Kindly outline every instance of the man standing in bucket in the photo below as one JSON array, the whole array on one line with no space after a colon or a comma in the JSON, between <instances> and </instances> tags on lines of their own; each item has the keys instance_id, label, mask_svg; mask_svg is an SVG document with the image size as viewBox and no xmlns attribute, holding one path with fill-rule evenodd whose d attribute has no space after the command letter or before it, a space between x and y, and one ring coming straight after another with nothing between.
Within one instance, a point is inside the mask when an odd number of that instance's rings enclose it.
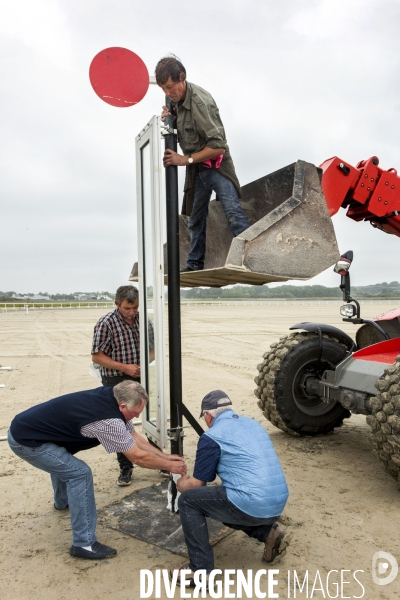
<instances>
[{"instance_id":1,"label":"man standing in bucket","mask_svg":"<svg viewBox=\"0 0 400 600\"><path fill-rule=\"evenodd\" d=\"M215 390L205 396L201 405L201 414L209 429L199 438L193 476L185 475L177 480L177 488L181 494L178 501L178 508L190 560L189 564L180 569L176 580L180 583L181 570L191 570L185 578L193 584L195 571L204 570L209 574L214 568L213 551L209 541L206 517L220 521L231 528L241 530L264 544L263 560L269 564L285 552L290 539L277 523L288 499L288 490L281 466L269 436L262 426L253 419L236 414L233 410L231 401L222 390ZM222 485L206 487L207 483L215 480L217 474L222 481Z\"/></svg>"},{"instance_id":2,"label":"man standing in bucket","mask_svg":"<svg viewBox=\"0 0 400 600\"><path fill-rule=\"evenodd\" d=\"M191 235L190 249L184 271L195 271L204 269L206 242L206 229L209 204L212 192L215 191L225 214L230 230L235 237L251 225L241 206L239 199L241 195L240 186L231 156L217 105L211 95L199 86L186 81L186 70L180 61L173 55L162 58L158 63L155 70L157 83L172 103L172 111L177 120L178 142L183 152L183 156L167 148L164 154L164 168L173 165L186 167L186 177L184 189L184 199L182 213L191 216L188 225ZM170 113L164 105L162 115L162 120Z\"/></svg>"}]
</instances>

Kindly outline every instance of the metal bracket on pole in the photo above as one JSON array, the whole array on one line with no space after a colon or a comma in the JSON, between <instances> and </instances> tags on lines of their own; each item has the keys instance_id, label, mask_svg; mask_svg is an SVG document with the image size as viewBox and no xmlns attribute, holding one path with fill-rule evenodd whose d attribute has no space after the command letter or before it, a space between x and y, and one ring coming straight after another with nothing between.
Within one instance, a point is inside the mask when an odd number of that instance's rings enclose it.
<instances>
[{"instance_id":1,"label":"metal bracket on pole","mask_svg":"<svg viewBox=\"0 0 400 600\"><path fill-rule=\"evenodd\" d=\"M177 453L181 456L183 456L183 441L184 433L182 425L182 418L180 412L180 406L178 404L176 405L177 421L178 425L174 428L169 428L169 433L172 433L172 437L170 437L171 443L171 450L173 442L177 448ZM176 483L171 481L171 486L174 484ZM181 406L183 407L183 403Z\"/></svg>"},{"instance_id":2,"label":"metal bracket on pole","mask_svg":"<svg viewBox=\"0 0 400 600\"><path fill-rule=\"evenodd\" d=\"M168 124L164 125L161 125L161 134L163 137L167 135L177 135L177 129L174 129Z\"/></svg>"},{"instance_id":3,"label":"metal bracket on pole","mask_svg":"<svg viewBox=\"0 0 400 600\"><path fill-rule=\"evenodd\" d=\"M183 429L183 427L178 427L176 428L171 428L167 430L168 437L170 441L178 441L180 437L184 437L185 435Z\"/></svg>"},{"instance_id":4,"label":"metal bracket on pole","mask_svg":"<svg viewBox=\"0 0 400 600\"><path fill-rule=\"evenodd\" d=\"M177 445L177 453L181 456L183 456L183 439L185 435L184 430L183 432L183 427L177 427L173 429L169 429L167 433L168 433L169 439L171 442L171 448L173 442L176 447Z\"/></svg>"}]
</instances>

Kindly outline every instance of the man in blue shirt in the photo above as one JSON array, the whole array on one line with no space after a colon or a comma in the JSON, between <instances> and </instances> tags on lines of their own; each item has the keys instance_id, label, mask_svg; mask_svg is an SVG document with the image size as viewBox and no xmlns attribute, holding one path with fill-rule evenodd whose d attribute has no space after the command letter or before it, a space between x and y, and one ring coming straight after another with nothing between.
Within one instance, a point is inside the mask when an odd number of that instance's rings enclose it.
<instances>
[{"instance_id":1,"label":"man in blue shirt","mask_svg":"<svg viewBox=\"0 0 400 600\"><path fill-rule=\"evenodd\" d=\"M231 401L223 391L215 390L206 395L202 401L201 412L209 429L199 439L193 476L183 475L177 482L177 488L181 494L178 501L179 512L190 560L189 565L181 568L192 570L189 579L193 582L194 572L201 569L209 573L214 569L213 551L209 542L206 517L215 519L234 529L240 530L265 544L263 560L270 563L285 550L288 544L288 538L277 523L288 498L288 490L283 472L269 436L262 426L251 418L238 415L233 411ZM206 487L207 483L215 480L217 474L223 485Z\"/></svg>"}]
</instances>

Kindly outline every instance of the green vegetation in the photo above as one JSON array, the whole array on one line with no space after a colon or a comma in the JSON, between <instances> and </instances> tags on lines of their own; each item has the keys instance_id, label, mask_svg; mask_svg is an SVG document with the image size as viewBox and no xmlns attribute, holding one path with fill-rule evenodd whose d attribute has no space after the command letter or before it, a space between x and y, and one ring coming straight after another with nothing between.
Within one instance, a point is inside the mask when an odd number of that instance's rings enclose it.
<instances>
[{"instance_id":1,"label":"green vegetation","mask_svg":"<svg viewBox=\"0 0 400 600\"><path fill-rule=\"evenodd\" d=\"M339 287L327 287L320 285L307 285L297 286L284 284L273 288L266 285L260 286L252 286L236 285L229 288L194 288L181 290L181 297L187 299L269 299L342 299L342 293ZM396 281L390 283L384 282L380 284L365 286L352 286L351 294L357 299L391 299L400 298L400 284Z\"/></svg>"},{"instance_id":2,"label":"green vegetation","mask_svg":"<svg viewBox=\"0 0 400 600\"><path fill-rule=\"evenodd\" d=\"M115 293L111 293L106 291L96 292L75 292L71 294L63 294L59 293L55 294L50 294L47 292L28 292L20 293L13 291L8 291L4 292L0 291L0 302L15 303L21 303L25 304L30 302L39 303L70 302L78 304L88 302L113 302Z\"/></svg>"},{"instance_id":3,"label":"green vegetation","mask_svg":"<svg viewBox=\"0 0 400 600\"><path fill-rule=\"evenodd\" d=\"M304 285L296 286L288 284L284 284L276 287L236 285L224 288L194 288L181 290L181 298L189 300L255 300L259 299L306 300L318 299L333 300L342 298L342 293L339 287L327 287L320 285ZM80 306L88 306L103 303L112 303L115 295L109 292L76 292L72 294L23 293L17 294L13 291L0 292L0 307L5 303L47 305L51 304L55 307L63 305ZM369 299L383 300L388 299L400 299L400 283L395 281L364 286L352 286L352 296L358 300ZM147 296L152 299L153 293L152 286L147 288ZM48 299L43 299L39 297L47 295ZM167 297L167 288L164 289Z\"/></svg>"}]
</instances>

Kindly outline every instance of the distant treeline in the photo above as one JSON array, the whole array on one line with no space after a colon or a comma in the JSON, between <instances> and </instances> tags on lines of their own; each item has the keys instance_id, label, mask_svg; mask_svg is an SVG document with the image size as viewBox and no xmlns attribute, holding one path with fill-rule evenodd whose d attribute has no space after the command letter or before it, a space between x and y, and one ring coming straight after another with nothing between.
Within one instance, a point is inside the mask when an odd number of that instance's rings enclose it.
<instances>
[{"instance_id":1,"label":"distant treeline","mask_svg":"<svg viewBox=\"0 0 400 600\"><path fill-rule=\"evenodd\" d=\"M40 293L30 292L18 293L14 291L10 291L4 292L0 291L0 302L9 302L16 303L20 302L24 303L29 302L45 303L47 301L59 302L68 301L79 301L79 299L93 302L97 300L106 301L111 301L114 297L116 293L100 292L77 292L70 294L63 294L61 293L53 294L38 292ZM103 297L108 295L109 298ZM37 298L38 295L42 298ZM21 297L15 297L16 295ZM42 297L48 297L48 299Z\"/></svg>"},{"instance_id":2,"label":"distant treeline","mask_svg":"<svg viewBox=\"0 0 400 600\"><path fill-rule=\"evenodd\" d=\"M276 287L269 287L268 285L256 286L236 285L224 288L201 288L181 289L181 297L187 299L258 299L262 298L281 299L311 299L316 298L339 299L343 296L339 287L327 287L320 285L305 285L297 286L284 284ZM365 286L352 286L351 292L353 297L360 299L366 298L387 299L400 299L400 285L398 281L388 282ZM91 302L107 295L112 299L116 292L76 292L72 294L49 294L50 301L76 301L80 299ZM18 298L12 297L17 292L0 292L0 302L28 302L35 294L23 294L26 298ZM148 297L152 297L152 287L147 288ZM167 296L167 287L165 291Z\"/></svg>"},{"instance_id":3,"label":"distant treeline","mask_svg":"<svg viewBox=\"0 0 400 600\"><path fill-rule=\"evenodd\" d=\"M302 286L286 285L277 286L272 288L266 285L260 286L252 286L236 285L229 288L194 288L181 290L181 297L188 299L205 299L209 298L234 299L251 299L268 298L295 299L328 298L337 299L342 298L342 293L339 287L327 287L320 285L306 285ZM385 283L368 286L353 286L351 292L353 297L358 298L400 298L400 284L397 282Z\"/></svg>"}]
</instances>

